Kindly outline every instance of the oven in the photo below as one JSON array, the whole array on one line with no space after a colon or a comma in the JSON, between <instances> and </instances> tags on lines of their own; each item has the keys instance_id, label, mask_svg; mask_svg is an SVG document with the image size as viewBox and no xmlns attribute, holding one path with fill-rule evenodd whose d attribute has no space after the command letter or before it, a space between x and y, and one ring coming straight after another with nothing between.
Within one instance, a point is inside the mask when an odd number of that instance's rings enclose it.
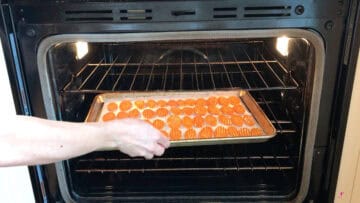
<instances>
[{"instance_id":1,"label":"oven","mask_svg":"<svg viewBox=\"0 0 360 203\"><path fill-rule=\"evenodd\" d=\"M353 61L359 46L358 29L359 6L357 1L262 1L231 0L221 1L208 0L200 1L118 1L84 0L38 1L16 0L1 3L2 15L1 34L18 113L56 120L84 122L92 102L98 94L116 92L129 95L135 92L155 93L197 91L218 91L243 89L249 92L276 128L276 136L265 142L253 143L176 147L169 148L163 156L148 160L140 158L131 158L117 151L99 151L54 164L29 167L37 202L91 202L95 201L116 202L147 201L151 202L204 201L226 202L253 201L294 202L332 201L335 183L344 124L352 81Z\"/></svg>"}]
</instances>

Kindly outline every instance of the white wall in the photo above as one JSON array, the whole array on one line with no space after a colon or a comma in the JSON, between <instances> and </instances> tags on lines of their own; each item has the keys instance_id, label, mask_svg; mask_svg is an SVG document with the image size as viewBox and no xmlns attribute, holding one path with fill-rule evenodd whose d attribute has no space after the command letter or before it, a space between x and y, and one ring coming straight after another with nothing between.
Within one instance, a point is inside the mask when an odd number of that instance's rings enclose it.
<instances>
[{"instance_id":1,"label":"white wall","mask_svg":"<svg viewBox=\"0 0 360 203\"><path fill-rule=\"evenodd\" d=\"M360 51L359 53L358 60L356 69L355 78L352 95L349 112L347 125L342 154L337 186L336 191L335 198L335 202L340 203L356 203L360 202Z\"/></svg>"},{"instance_id":2,"label":"white wall","mask_svg":"<svg viewBox=\"0 0 360 203\"><path fill-rule=\"evenodd\" d=\"M7 203L30 203L35 202L32 189L28 168L24 166L25 167L10 167L0 168L0 202ZM15 109L12 96L5 62L4 57L2 46L0 44L0 92L1 96L0 101L0 115L1 113L0 120L1 124L4 124L6 121L7 115L15 114Z\"/></svg>"}]
</instances>

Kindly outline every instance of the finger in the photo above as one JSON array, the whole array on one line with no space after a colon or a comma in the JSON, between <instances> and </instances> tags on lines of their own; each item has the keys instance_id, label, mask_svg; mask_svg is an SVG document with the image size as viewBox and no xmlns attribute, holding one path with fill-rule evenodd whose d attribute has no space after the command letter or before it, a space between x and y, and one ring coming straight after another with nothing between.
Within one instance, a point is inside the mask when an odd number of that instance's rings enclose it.
<instances>
[{"instance_id":1,"label":"finger","mask_svg":"<svg viewBox=\"0 0 360 203\"><path fill-rule=\"evenodd\" d=\"M170 146L170 142L169 139L165 136L161 134L160 135L160 136L157 141L157 143L161 145L165 148L168 148Z\"/></svg>"},{"instance_id":2,"label":"finger","mask_svg":"<svg viewBox=\"0 0 360 203\"><path fill-rule=\"evenodd\" d=\"M152 126L151 126L153 130L149 133L155 140L156 138L157 143L161 145L166 148L168 148L170 146L170 142L168 138L165 136L157 129Z\"/></svg>"},{"instance_id":3,"label":"finger","mask_svg":"<svg viewBox=\"0 0 360 203\"><path fill-rule=\"evenodd\" d=\"M165 150L165 148L163 146L156 144L154 148L153 153L157 156L162 156L164 154Z\"/></svg>"},{"instance_id":4,"label":"finger","mask_svg":"<svg viewBox=\"0 0 360 203\"><path fill-rule=\"evenodd\" d=\"M153 158L154 156L154 154L150 153L146 153L144 156L145 159L149 160Z\"/></svg>"}]
</instances>

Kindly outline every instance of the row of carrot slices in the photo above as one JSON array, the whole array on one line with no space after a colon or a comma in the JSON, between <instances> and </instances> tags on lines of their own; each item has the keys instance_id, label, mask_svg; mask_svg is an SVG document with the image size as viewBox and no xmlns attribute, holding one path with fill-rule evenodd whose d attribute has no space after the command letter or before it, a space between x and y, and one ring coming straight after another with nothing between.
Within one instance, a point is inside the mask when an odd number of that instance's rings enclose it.
<instances>
[{"instance_id":1,"label":"row of carrot slices","mask_svg":"<svg viewBox=\"0 0 360 203\"><path fill-rule=\"evenodd\" d=\"M133 102L129 100L124 100L119 103L119 106L116 102L112 102L107 105L107 109L110 111L115 111L119 108L122 111L126 111L131 109L135 107L139 109L143 109L148 108L153 109L156 107L166 107L189 106L214 106L218 105L227 106L231 105L235 106L236 105L241 104L240 98L235 96L226 97L222 96L220 97L210 97L206 99L204 98L194 99L188 98L190 99L171 99L167 101L165 100L156 100L152 99L144 100L137 100Z\"/></svg>"},{"instance_id":2,"label":"row of carrot slices","mask_svg":"<svg viewBox=\"0 0 360 203\"><path fill-rule=\"evenodd\" d=\"M259 128L245 128L227 127L219 126L214 129L214 130L210 127L205 127L201 129L198 134L194 129L187 129L184 134L184 138L182 138L182 132L178 128L174 128L169 131L161 131L165 136L169 137L173 141L185 139L185 140L198 139L224 138L234 137L247 136L259 136L263 134L263 131Z\"/></svg>"},{"instance_id":3,"label":"row of carrot slices","mask_svg":"<svg viewBox=\"0 0 360 203\"><path fill-rule=\"evenodd\" d=\"M217 115L224 115L245 114L245 108L240 104L239 104L232 107L226 106L219 108L215 106L211 106L207 107L203 106L187 107L182 108L178 107L171 107L169 111L168 109L163 107L156 109L145 109L141 112L137 109L133 109L129 111L119 111L116 116L113 110L103 115L103 121L113 120L116 117L120 119L128 117L135 118L139 118L141 113L144 118L149 119L156 117L165 117L169 115L169 114L174 115L204 115L208 114Z\"/></svg>"}]
</instances>

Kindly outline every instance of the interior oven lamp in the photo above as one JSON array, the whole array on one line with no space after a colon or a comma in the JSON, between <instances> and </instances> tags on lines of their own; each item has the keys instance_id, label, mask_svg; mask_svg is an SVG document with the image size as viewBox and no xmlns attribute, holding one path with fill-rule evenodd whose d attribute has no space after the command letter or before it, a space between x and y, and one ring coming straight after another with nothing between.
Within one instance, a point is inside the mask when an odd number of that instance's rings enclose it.
<instances>
[{"instance_id":1,"label":"interior oven lamp","mask_svg":"<svg viewBox=\"0 0 360 203\"><path fill-rule=\"evenodd\" d=\"M86 55L87 55L88 51L88 44L87 42L79 41L75 43L76 51L76 59L80 60L81 59Z\"/></svg>"},{"instance_id":2,"label":"interior oven lamp","mask_svg":"<svg viewBox=\"0 0 360 203\"><path fill-rule=\"evenodd\" d=\"M280 37L278 37L276 43L276 48L279 53L284 56L288 56L288 47L289 41L290 39L288 37L284 36Z\"/></svg>"}]
</instances>

